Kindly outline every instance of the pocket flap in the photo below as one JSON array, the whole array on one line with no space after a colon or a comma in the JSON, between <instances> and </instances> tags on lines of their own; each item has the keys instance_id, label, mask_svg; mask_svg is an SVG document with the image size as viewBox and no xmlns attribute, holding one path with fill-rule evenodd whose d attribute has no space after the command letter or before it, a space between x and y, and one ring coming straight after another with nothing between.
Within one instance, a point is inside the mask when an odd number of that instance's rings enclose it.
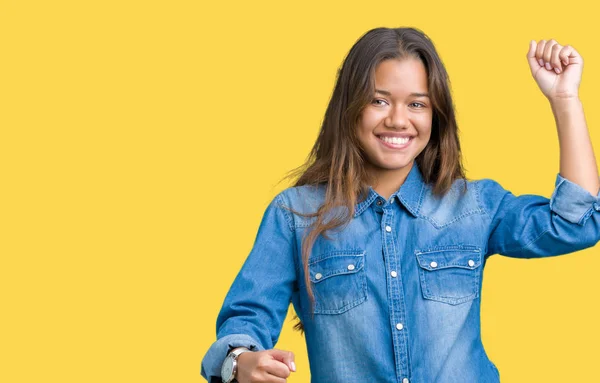
<instances>
[{"instance_id":1,"label":"pocket flap","mask_svg":"<svg viewBox=\"0 0 600 383\"><path fill-rule=\"evenodd\" d=\"M355 252L339 252L324 254L316 259L310 261L309 266L310 278L313 283L318 283L330 277L338 275L355 273L363 269L364 263L364 251L357 251Z\"/></svg>"},{"instance_id":2,"label":"pocket flap","mask_svg":"<svg viewBox=\"0 0 600 383\"><path fill-rule=\"evenodd\" d=\"M480 248L473 246L453 246L451 247L435 248L422 251L416 251L415 253L420 267L427 270L435 270L453 267L457 267L467 269L474 269L480 266L481 262L481 252Z\"/></svg>"}]
</instances>

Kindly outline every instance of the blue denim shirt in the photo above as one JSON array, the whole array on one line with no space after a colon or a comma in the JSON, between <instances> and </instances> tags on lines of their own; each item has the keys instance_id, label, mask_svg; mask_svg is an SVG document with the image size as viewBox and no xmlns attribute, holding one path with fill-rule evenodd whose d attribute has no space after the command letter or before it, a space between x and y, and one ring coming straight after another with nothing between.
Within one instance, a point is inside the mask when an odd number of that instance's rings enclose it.
<instances>
[{"instance_id":1,"label":"blue denim shirt","mask_svg":"<svg viewBox=\"0 0 600 383\"><path fill-rule=\"evenodd\" d=\"M600 198L559 175L551 199L533 195L515 196L491 180L466 181L467 189L463 194L464 181L456 181L445 197L435 198L415 163L401 188L386 200L371 188L367 199L357 204L353 219L348 225L330 235L331 240L319 237L310 255L309 271L316 302L312 308L307 294L301 259L301 237L315 218L304 218L281 207L286 206L303 213L314 212L324 202L324 188L305 186L286 189L274 198L266 210L252 250L232 285L217 319L217 337L202 361L201 375L206 378L219 377L221 365L230 347L245 346L255 350L272 349L277 342L290 302L303 323L313 383L359 382L430 383L499 382L499 371L487 356L481 341L480 326L481 291L483 270L489 256L497 253L512 257L529 258L559 255L593 246L600 238Z\"/></svg>"}]
</instances>

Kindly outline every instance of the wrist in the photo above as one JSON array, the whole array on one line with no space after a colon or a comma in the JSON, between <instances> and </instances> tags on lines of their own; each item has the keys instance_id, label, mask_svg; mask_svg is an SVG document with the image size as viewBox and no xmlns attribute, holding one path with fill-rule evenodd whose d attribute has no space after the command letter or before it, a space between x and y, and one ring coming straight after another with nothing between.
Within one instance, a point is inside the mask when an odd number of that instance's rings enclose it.
<instances>
[{"instance_id":1,"label":"wrist","mask_svg":"<svg viewBox=\"0 0 600 383\"><path fill-rule=\"evenodd\" d=\"M573 125L569 122L576 118L581 118L583 115L583 106L581 101L577 96L572 98L563 98L550 100L550 104L553 115L559 131L564 129L567 126Z\"/></svg>"},{"instance_id":2,"label":"wrist","mask_svg":"<svg viewBox=\"0 0 600 383\"><path fill-rule=\"evenodd\" d=\"M571 95L564 95L560 96L548 97L548 101L553 109L567 107L574 105L582 104L578 94L573 94Z\"/></svg>"},{"instance_id":3,"label":"wrist","mask_svg":"<svg viewBox=\"0 0 600 383\"><path fill-rule=\"evenodd\" d=\"M242 350L250 351L250 349L246 347L242 346L238 347L235 347L230 349L227 355L231 354L232 352L237 351L235 352Z\"/></svg>"},{"instance_id":4,"label":"wrist","mask_svg":"<svg viewBox=\"0 0 600 383\"><path fill-rule=\"evenodd\" d=\"M242 354L251 350L246 347L237 347L230 350L227 355L222 365L221 370L221 378L223 382L228 383L236 382L237 373L238 369L238 357Z\"/></svg>"}]
</instances>

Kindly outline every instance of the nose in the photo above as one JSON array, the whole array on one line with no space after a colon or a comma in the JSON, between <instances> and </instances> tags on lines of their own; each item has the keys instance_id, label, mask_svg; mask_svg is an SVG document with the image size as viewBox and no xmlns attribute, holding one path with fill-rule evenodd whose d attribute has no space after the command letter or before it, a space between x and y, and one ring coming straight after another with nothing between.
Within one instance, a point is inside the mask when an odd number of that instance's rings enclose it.
<instances>
[{"instance_id":1,"label":"nose","mask_svg":"<svg viewBox=\"0 0 600 383\"><path fill-rule=\"evenodd\" d=\"M386 127L397 129L405 129L408 125L408 112L404 105L399 104L389 109L389 113L386 117L384 122Z\"/></svg>"}]
</instances>

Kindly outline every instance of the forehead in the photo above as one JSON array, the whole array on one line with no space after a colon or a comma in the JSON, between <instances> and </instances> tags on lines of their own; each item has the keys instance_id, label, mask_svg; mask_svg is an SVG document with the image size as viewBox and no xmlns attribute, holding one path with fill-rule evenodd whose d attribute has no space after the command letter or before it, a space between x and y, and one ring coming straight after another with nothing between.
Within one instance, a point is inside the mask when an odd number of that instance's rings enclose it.
<instances>
[{"instance_id":1,"label":"forehead","mask_svg":"<svg viewBox=\"0 0 600 383\"><path fill-rule=\"evenodd\" d=\"M421 93L426 93L428 89L427 73L425 67L422 62L418 59L410 57L401 59L387 59L378 64L375 71L375 87L378 89L384 89L390 92L399 94L416 92Z\"/></svg>"}]
</instances>

